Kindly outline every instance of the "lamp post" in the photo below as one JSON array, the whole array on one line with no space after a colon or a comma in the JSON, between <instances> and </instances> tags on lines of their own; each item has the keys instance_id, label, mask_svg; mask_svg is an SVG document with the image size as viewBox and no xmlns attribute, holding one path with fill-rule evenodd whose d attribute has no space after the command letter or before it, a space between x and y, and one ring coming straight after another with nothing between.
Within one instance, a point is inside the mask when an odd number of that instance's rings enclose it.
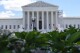
<instances>
[{"instance_id":1,"label":"lamp post","mask_svg":"<svg viewBox=\"0 0 80 53\"><path fill-rule=\"evenodd\" d=\"M33 30L36 30L35 23L35 21L36 17L32 17L32 26Z\"/></svg>"}]
</instances>

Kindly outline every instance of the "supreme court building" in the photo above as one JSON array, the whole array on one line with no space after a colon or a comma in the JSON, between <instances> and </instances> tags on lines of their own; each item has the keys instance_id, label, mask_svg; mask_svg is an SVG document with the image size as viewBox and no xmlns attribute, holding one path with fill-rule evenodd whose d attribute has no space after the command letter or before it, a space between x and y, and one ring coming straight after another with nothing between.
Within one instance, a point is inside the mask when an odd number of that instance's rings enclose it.
<instances>
[{"instance_id":1,"label":"supreme court building","mask_svg":"<svg viewBox=\"0 0 80 53\"><path fill-rule=\"evenodd\" d=\"M63 28L63 29L68 28L69 25L75 26L76 28L80 28L80 23L79 25L80 19L79 17L64 17L60 15L62 15L62 11L61 11L57 8L59 8L59 6L52 4L47 3L42 1L38 1L24 6L22 6L23 18L16 18L10 19L12 18L8 19L7 18L5 19L0 19L0 29L4 29L12 31L20 31L18 30L23 29L23 31L33 31L33 29L37 30L38 31L46 31L47 32L52 31L56 29Z\"/></svg>"},{"instance_id":2,"label":"supreme court building","mask_svg":"<svg viewBox=\"0 0 80 53\"><path fill-rule=\"evenodd\" d=\"M36 30L41 31L50 31L54 30L57 26L58 22L58 13L59 9L58 11L58 6L50 4L40 1L33 3L23 6L22 5L23 13L23 23L24 29L28 31L28 30L32 31L34 28L35 26Z\"/></svg>"}]
</instances>

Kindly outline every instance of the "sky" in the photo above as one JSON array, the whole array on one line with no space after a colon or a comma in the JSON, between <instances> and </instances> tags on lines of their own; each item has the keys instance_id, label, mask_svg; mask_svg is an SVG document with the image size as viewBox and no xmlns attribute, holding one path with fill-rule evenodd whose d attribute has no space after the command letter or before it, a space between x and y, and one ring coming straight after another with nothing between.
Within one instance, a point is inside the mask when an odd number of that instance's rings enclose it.
<instances>
[{"instance_id":1,"label":"sky","mask_svg":"<svg viewBox=\"0 0 80 53\"><path fill-rule=\"evenodd\" d=\"M79 7L80 3L80 0L0 0L0 18L22 18L23 14L22 15L22 10L21 6L23 6L37 1L43 1L54 5L58 5L59 6L59 10L63 10L63 16L66 17L80 17L80 5Z\"/></svg>"}]
</instances>

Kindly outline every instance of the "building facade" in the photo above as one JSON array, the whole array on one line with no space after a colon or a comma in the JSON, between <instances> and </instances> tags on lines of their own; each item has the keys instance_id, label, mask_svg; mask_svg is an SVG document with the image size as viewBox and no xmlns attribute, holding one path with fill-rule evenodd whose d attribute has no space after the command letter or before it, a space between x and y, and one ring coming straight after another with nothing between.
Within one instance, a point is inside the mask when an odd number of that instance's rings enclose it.
<instances>
[{"instance_id":1,"label":"building facade","mask_svg":"<svg viewBox=\"0 0 80 53\"><path fill-rule=\"evenodd\" d=\"M18 31L19 31L19 29L23 23L22 21L23 19L22 18L16 19L18 18L11 19L8 18L4 19L0 19L0 29L5 30L10 30L11 32Z\"/></svg>"},{"instance_id":2,"label":"building facade","mask_svg":"<svg viewBox=\"0 0 80 53\"><path fill-rule=\"evenodd\" d=\"M13 32L14 31L19 31L21 29L25 31L33 31L34 29L38 31L43 31L47 32L52 31L59 28L59 27L64 28L66 28L70 25L74 26L74 24L76 28L77 26L79 28L80 27L79 23L80 19L79 17L76 18L72 17L68 17L64 18L64 17L60 15L62 15L62 11L61 11L57 8L60 8L56 5L53 5L42 1L38 1L24 6L22 6L23 18L14 19L16 18L12 19L0 19L0 27L1 29L5 29L9 30Z\"/></svg>"},{"instance_id":3,"label":"building facade","mask_svg":"<svg viewBox=\"0 0 80 53\"><path fill-rule=\"evenodd\" d=\"M28 31L28 30L32 31L34 27L39 31L46 31L44 30L49 31L54 30L58 23L57 22L57 18L58 14L57 16L58 8L58 6L49 4L41 1L39 1L28 5L26 5L22 7L23 11L23 15L24 15L23 21L24 29ZM33 20L34 20L34 21L33 22Z\"/></svg>"}]
</instances>

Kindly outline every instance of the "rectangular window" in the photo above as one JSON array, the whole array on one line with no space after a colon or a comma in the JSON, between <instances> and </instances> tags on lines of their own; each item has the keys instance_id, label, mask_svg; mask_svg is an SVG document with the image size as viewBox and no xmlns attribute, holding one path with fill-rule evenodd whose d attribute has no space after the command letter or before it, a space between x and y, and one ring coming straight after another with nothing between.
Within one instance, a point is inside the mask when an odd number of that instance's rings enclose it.
<instances>
[{"instance_id":1,"label":"rectangular window","mask_svg":"<svg viewBox=\"0 0 80 53\"><path fill-rule=\"evenodd\" d=\"M14 24L14 28L15 30L15 26Z\"/></svg>"},{"instance_id":2,"label":"rectangular window","mask_svg":"<svg viewBox=\"0 0 80 53\"><path fill-rule=\"evenodd\" d=\"M68 25L66 23L66 28L68 28Z\"/></svg>"},{"instance_id":3,"label":"rectangular window","mask_svg":"<svg viewBox=\"0 0 80 53\"><path fill-rule=\"evenodd\" d=\"M75 23L74 26L75 27L76 27Z\"/></svg>"},{"instance_id":4,"label":"rectangular window","mask_svg":"<svg viewBox=\"0 0 80 53\"><path fill-rule=\"evenodd\" d=\"M11 25L9 25L9 29L11 29Z\"/></svg>"},{"instance_id":5,"label":"rectangular window","mask_svg":"<svg viewBox=\"0 0 80 53\"><path fill-rule=\"evenodd\" d=\"M5 25L5 29L7 29L7 25Z\"/></svg>"},{"instance_id":6,"label":"rectangular window","mask_svg":"<svg viewBox=\"0 0 80 53\"><path fill-rule=\"evenodd\" d=\"M1 25L1 29L3 29L3 25Z\"/></svg>"},{"instance_id":7,"label":"rectangular window","mask_svg":"<svg viewBox=\"0 0 80 53\"><path fill-rule=\"evenodd\" d=\"M20 28L20 25L18 25L17 28Z\"/></svg>"},{"instance_id":8,"label":"rectangular window","mask_svg":"<svg viewBox=\"0 0 80 53\"><path fill-rule=\"evenodd\" d=\"M78 27L79 29L79 25L78 23Z\"/></svg>"}]
</instances>

